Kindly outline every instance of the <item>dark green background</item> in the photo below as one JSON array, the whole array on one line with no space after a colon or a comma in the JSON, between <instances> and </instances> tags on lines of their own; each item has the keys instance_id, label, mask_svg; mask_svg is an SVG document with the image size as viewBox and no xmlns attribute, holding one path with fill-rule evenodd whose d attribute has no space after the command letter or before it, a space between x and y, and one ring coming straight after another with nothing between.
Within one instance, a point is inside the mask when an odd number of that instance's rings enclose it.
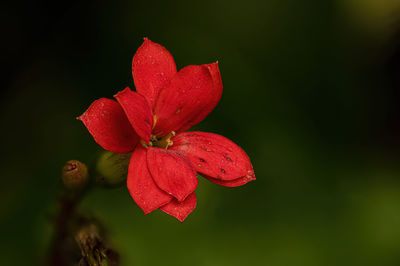
<instances>
[{"instance_id":1,"label":"dark green background","mask_svg":"<svg viewBox=\"0 0 400 266\"><path fill-rule=\"evenodd\" d=\"M271 266L356 265L400 265L400 98L399 87L400 55L398 1L357 0L305 0L187 1L72 1L55 3L48 1L17 1L2 8L2 70L3 82L0 105L1 182L0 191L1 265L40 265L52 231L49 220L56 208L54 203L60 187L60 169L66 160L73 159L92 162L100 148L76 118L97 98L110 97L127 85L132 86L131 59L145 36L163 45L173 54L179 68L191 64L201 64L219 61L224 85L223 97L216 109L195 129L221 134L235 141L249 154L258 180L238 188L225 188L202 179L197 190L198 206L183 224L158 210L146 217L134 203L125 187L113 190L99 189L91 192L82 204L82 209L91 211L100 218L109 229L112 242L121 253L123 265L267 265Z\"/></svg>"}]
</instances>

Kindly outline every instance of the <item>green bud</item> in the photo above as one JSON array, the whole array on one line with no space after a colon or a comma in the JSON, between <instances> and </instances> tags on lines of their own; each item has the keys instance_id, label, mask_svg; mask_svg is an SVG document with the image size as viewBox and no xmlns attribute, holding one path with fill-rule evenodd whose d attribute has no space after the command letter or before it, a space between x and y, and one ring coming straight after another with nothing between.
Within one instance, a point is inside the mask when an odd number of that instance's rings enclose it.
<instances>
[{"instance_id":1,"label":"green bud","mask_svg":"<svg viewBox=\"0 0 400 266\"><path fill-rule=\"evenodd\" d=\"M62 169L62 171L61 175L63 183L67 188L77 190L77 189L81 189L87 184L89 175L88 174L88 170L85 164L81 163L80 161L74 160L69 160L71 161L67 161Z\"/></svg>"},{"instance_id":2,"label":"green bud","mask_svg":"<svg viewBox=\"0 0 400 266\"><path fill-rule=\"evenodd\" d=\"M107 186L119 186L125 183L127 176L129 163L132 153L124 154L119 154L106 151L101 154L97 163L96 168L98 175L96 178L96 182Z\"/></svg>"}]
</instances>

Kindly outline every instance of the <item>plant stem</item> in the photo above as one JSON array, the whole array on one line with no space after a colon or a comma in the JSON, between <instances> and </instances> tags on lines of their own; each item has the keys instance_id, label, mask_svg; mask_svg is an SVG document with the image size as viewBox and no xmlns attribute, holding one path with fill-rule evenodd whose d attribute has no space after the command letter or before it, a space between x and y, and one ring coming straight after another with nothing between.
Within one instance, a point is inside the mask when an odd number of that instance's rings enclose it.
<instances>
[{"instance_id":1,"label":"plant stem","mask_svg":"<svg viewBox=\"0 0 400 266\"><path fill-rule=\"evenodd\" d=\"M64 188L58 199L59 210L53 222L54 230L54 236L52 240L49 252L47 264L51 266L69 266L73 265L86 266L100 266L104 265L111 266L115 266L119 265L119 254L109 247L104 228L98 220L86 214L79 212L77 207L82 199L95 184L93 177L98 174L92 174L92 182L87 182L87 175L82 175L82 169L86 169L87 166L77 161L68 161L63 169L62 175L63 183L68 188Z\"/></svg>"},{"instance_id":2,"label":"plant stem","mask_svg":"<svg viewBox=\"0 0 400 266\"><path fill-rule=\"evenodd\" d=\"M52 241L49 259L49 265L60 266L69 266L76 255L72 254L76 252L76 251L71 238L71 224L78 204L82 196L83 192L76 192L64 191L58 200L59 206L59 212L54 221L54 236Z\"/></svg>"}]
</instances>

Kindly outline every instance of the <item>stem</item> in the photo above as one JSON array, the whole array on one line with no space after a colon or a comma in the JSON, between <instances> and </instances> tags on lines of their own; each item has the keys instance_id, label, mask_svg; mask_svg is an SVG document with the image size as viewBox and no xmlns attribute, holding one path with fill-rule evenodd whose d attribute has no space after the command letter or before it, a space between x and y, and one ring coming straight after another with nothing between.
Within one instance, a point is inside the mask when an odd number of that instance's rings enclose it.
<instances>
[{"instance_id":1,"label":"stem","mask_svg":"<svg viewBox=\"0 0 400 266\"><path fill-rule=\"evenodd\" d=\"M50 252L49 265L67 266L71 265L74 256L70 253L75 253L76 250L71 239L71 225L75 212L76 208L82 197L83 192L74 192L64 191L58 200L59 204L59 213L54 221L54 226L55 230Z\"/></svg>"},{"instance_id":2,"label":"stem","mask_svg":"<svg viewBox=\"0 0 400 266\"><path fill-rule=\"evenodd\" d=\"M51 243L48 258L48 265L55 266L68 266L72 265L87 266L100 266L104 265L111 266L115 266L119 265L119 256L117 252L110 248L103 227L98 220L86 214L80 213L77 208L80 202L87 192L94 184L94 182L87 182L81 170L86 168L85 164L75 161L68 161L63 169L62 176L63 184L70 189L64 188L58 199L59 210L57 215L54 220L54 236ZM70 167L72 162L74 167Z\"/></svg>"}]
</instances>

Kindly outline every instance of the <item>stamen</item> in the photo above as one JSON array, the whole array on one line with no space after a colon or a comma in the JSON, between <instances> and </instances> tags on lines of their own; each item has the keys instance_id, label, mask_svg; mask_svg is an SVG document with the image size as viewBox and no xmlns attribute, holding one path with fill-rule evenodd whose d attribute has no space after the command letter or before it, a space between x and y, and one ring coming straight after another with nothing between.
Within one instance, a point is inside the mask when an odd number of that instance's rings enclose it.
<instances>
[{"instance_id":1,"label":"stamen","mask_svg":"<svg viewBox=\"0 0 400 266\"><path fill-rule=\"evenodd\" d=\"M157 116L155 115L153 115L153 130L156 125L157 121Z\"/></svg>"},{"instance_id":2,"label":"stamen","mask_svg":"<svg viewBox=\"0 0 400 266\"><path fill-rule=\"evenodd\" d=\"M158 138L154 135L151 136L151 140L152 146L161 148L166 149L171 146L173 145L173 140L172 142L171 138L176 135L174 131L172 131L167 135L161 138L162 139L156 139Z\"/></svg>"},{"instance_id":3,"label":"stamen","mask_svg":"<svg viewBox=\"0 0 400 266\"><path fill-rule=\"evenodd\" d=\"M152 144L150 141L148 146L147 144L146 144L144 140L141 139L140 142L141 145L146 148L149 146L152 146Z\"/></svg>"}]
</instances>

